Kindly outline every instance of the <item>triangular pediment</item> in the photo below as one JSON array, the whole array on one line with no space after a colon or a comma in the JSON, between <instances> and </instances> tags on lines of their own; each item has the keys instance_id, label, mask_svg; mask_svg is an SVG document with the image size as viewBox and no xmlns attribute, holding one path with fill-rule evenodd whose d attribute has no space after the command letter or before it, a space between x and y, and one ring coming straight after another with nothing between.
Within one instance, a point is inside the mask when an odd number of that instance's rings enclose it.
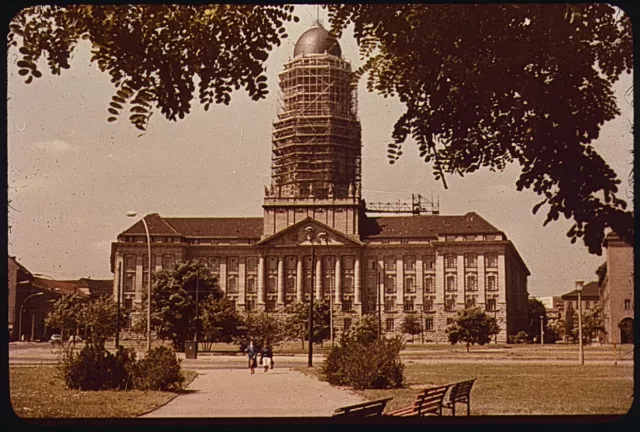
<instances>
[{"instance_id":1,"label":"triangular pediment","mask_svg":"<svg viewBox=\"0 0 640 432\"><path fill-rule=\"evenodd\" d=\"M365 244L356 239L351 238L340 232L310 217L308 217L262 240L255 245L262 246L283 246L288 247L307 246L311 246L307 232L310 228L310 234L315 245L342 246L361 246Z\"/></svg>"}]
</instances>

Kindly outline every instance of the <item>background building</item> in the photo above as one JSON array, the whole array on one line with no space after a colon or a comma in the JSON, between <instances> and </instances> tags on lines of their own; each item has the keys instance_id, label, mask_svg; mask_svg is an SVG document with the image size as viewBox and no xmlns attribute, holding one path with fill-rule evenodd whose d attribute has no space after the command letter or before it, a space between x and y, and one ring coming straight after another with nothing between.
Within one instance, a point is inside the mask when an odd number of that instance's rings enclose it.
<instances>
[{"instance_id":1,"label":"background building","mask_svg":"<svg viewBox=\"0 0 640 432\"><path fill-rule=\"evenodd\" d=\"M561 296L547 296L543 297L531 297L538 300L545 306L545 308L548 321L552 324L556 322L561 319L562 313L564 310L564 303Z\"/></svg>"},{"instance_id":2,"label":"background building","mask_svg":"<svg viewBox=\"0 0 640 432\"><path fill-rule=\"evenodd\" d=\"M605 326L606 332L605 339L606 343L634 343L634 267L633 263L634 257L633 247L622 241L612 232L606 236L604 243L606 250L606 261L598 270L599 279L598 283L599 293L605 317Z\"/></svg>"},{"instance_id":3,"label":"background building","mask_svg":"<svg viewBox=\"0 0 640 432\"><path fill-rule=\"evenodd\" d=\"M408 315L418 315L425 326L425 340L443 342L448 339L444 329L453 322L457 311L470 306L481 306L497 318L502 329L497 341L507 342L507 336L527 328L527 267L507 236L474 212L452 216L440 215L436 208L426 208L418 198L408 209L410 216L373 217L375 213L403 210L402 206L367 205L362 197L360 172L361 144L355 87L350 65L342 58L339 44L320 26L304 32L295 46L293 59L287 63L280 77L282 103L273 131L271 184L265 190L262 218L197 218L163 217L155 213L145 217L151 236L152 270L170 267L177 261L201 259L218 279L221 288L240 311L263 310L281 314L288 303L308 301L313 286L316 300L330 300L334 309L334 324L337 331L347 328L363 313L380 314L383 329L391 333L399 332L402 319ZM114 275L113 293L122 285L122 303L132 317L150 277L144 224L140 221L121 233L112 245L111 269Z\"/></svg>"}]
</instances>

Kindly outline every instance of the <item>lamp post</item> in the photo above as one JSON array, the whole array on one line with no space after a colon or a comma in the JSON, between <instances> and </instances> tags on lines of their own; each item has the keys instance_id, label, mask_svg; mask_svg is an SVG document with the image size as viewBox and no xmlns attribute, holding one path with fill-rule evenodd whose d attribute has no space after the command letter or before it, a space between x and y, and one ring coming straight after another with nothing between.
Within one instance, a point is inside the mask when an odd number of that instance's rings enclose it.
<instances>
[{"instance_id":1,"label":"lamp post","mask_svg":"<svg viewBox=\"0 0 640 432\"><path fill-rule=\"evenodd\" d=\"M37 292L26 297L23 301L20 308L19 321L19 323L18 340L22 340L22 318L24 306L27 301L31 298L36 296L40 296L44 294L43 292Z\"/></svg>"},{"instance_id":2,"label":"lamp post","mask_svg":"<svg viewBox=\"0 0 640 432\"><path fill-rule=\"evenodd\" d=\"M580 365L584 365L583 337L582 330L582 312L581 293L583 289L584 285L584 281L578 280L575 284L578 295L578 322L579 354L579 361Z\"/></svg>"},{"instance_id":3,"label":"lamp post","mask_svg":"<svg viewBox=\"0 0 640 432\"><path fill-rule=\"evenodd\" d=\"M420 309L420 317L421 337L422 345L424 345L424 326L425 322L423 317L424 303L423 304Z\"/></svg>"},{"instance_id":4,"label":"lamp post","mask_svg":"<svg viewBox=\"0 0 640 432\"><path fill-rule=\"evenodd\" d=\"M540 319L541 335L540 341L541 339L541 345L544 345L544 315L540 315Z\"/></svg>"},{"instance_id":5,"label":"lamp post","mask_svg":"<svg viewBox=\"0 0 640 432\"><path fill-rule=\"evenodd\" d=\"M311 282L309 300L308 325L308 368L313 366L312 354L313 356L313 343L312 339L313 331L313 311L314 295L315 263L315 253L313 239L313 228L309 226L305 228L306 239L310 242L311 246Z\"/></svg>"},{"instance_id":6,"label":"lamp post","mask_svg":"<svg viewBox=\"0 0 640 432\"><path fill-rule=\"evenodd\" d=\"M330 306L330 337L331 345L333 348L334 340L334 334L333 311L333 303L334 297L333 299L334 292L333 288L334 279L332 275L335 270L335 262L329 258L330 265L332 265L333 269L329 268L330 286L330 298L329 302ZM327 233L321 232L317 236L320 241L324 240L328 250L329 246Z\"/></svg>"},{"instance_id":7,"label":"lamp post","mask_svg":"<svg viewBox=\"0 0 640 432\"><path fill-rule=\"evenodd\" d=\"M152 287L151 280L152 275L151 264L151 243L148 226L143 216L142 220L145 230L146 237L147 241L148 253L148 267L149 275L148 279L147 312L147 351L149 352L151 349L151 285ZM133 211L130 211L126 213L128 217L136 217L137 213Z\"/></svg>"},{"instance_id":8,"label":"lamp post","mask_svg":"<svg viewBox=\"0 0 640 432\"><path fill-rule=\"evenodd\" d=\"M378 268L377 275L377 287L378 317L378 339L380 339L382 334L381 325L381 314L382 310L381 299L381 281L380 272Z\"/></svg>"}]
</instances>

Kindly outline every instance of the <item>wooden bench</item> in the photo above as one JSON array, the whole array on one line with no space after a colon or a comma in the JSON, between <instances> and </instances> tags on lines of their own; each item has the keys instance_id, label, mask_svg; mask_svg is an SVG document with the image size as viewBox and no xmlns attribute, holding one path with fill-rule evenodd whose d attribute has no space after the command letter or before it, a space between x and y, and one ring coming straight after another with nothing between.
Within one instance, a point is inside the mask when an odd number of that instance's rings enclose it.
<instances>
[{"instance_id":1,"label":"wooden bench","mask_svg":"<svg viewBox=\"0 0 640 432\"><path fill-rule=\"evenodd\" d=\"M458 382L451 385L451 389L448 396L443 403L443 407L451 410L453 416L455 416L456 403L466 403L467 407L467 416L471 415L470 414L470 393L472 389L474 383L476 380L474 377L474 379Z\"/></svg>"},{"instance_id":2,"label":"wooden bench","mask_svg":"<svg viewBox=\"0 0 640 432\"><path fill-rule=\"evenodd\" d=\"M386 398L338 408L333 415L335 417L362 417L381 416L387 404L392 398Z\"/></svg>"},{"instance_id":3,"label":"wooden bench","mask_svg":"<svg viewBox=\"0 0 640 432\"><path fill-rule=\"evenodd\" d=\"M429 387L418 394L413 404L409 406L395 410L384 414L390 416L400 416L404 417L433 415L438 416L442 416L442 408L444 397L451 385L444 385L442 386Z\"/></svg>"}]
</instances>

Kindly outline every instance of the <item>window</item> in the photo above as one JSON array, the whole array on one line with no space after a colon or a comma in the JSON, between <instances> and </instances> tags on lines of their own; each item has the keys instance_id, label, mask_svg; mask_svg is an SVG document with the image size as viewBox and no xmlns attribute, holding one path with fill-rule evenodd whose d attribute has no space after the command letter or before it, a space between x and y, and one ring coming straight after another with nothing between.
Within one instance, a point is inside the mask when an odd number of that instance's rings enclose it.
<instances>
[{"instance_id":1,"label":"window","mask_svg":"<svg viewBox=\"0 0 640 432\"><path fill-rule=\"evenodd\" d=\"M395 272L396 270L396 264L397 264L395 256L385 256L384 259L384 264L385 272Z\"/></svg>"},{"instance_id":2,"label":"window","mask_svg":"<svg viewBox=\"0 0 640 432\"><path fill-rule=\"evenodd\" d=\"M454 324L454 319L449 317L449 318L446 319L446 324L449 326Z\"/></svg>"},{"instance_id":3,"label":"window","mask_svg":"<svg viewBox=\"0 0 640 432\"><path fill-rule=\"evenodd\" d=\"M386 320L386 331L393 332L394 330L394 320L393 318L389 318L387 319Z\"/></svg>"},{"instance_id":4,"label":"window","mask_svg":"<svg viewBox=\"0 0 640 432\"><path fill-rule=\"evenodd\" d=\"M226 291L230 293L237 293L238 291L238 281L237 276L233 275L234 276L229 276L227 279L227 289Z\"/></svg>"},{"instance_id":5,"label":"window","mask_svg":"<svg viewBox=\"0 0 640 432\"><path fill-rule=\"evenodd\" d=\"M454 241L456 240L456 236L454 235L446 235L445 237L445 241L450 242Z\"/></svg>"},{"instance_id":6,"label":"window","mask_svg":"<svg viewBox=\"0 0 640 432\"><path fill-rule=\"evenodd\" d=\"M408 293L415 293L415 278L412 276L406 276L404 282L404 291Z\"/></svg>"},{"instance_id":7,"label":"window","mask_svg":"<svg viewBox=\"0 0 640 432\"><path fill-rule=\"evenodd\" d=\"M404 300L404 311L407 312L413 312L414 310L414 299L412 298L408 298Z\"/></svg>"},{"instance_id":8,"label":"window","mask_svg":"<svg viewBox=\"0 0 640 432\"><path fill-rule=\"evenodd\" d=\"M496 254L487 254L485 257L485 266L488 268L497 268L498 266L498 258Z\"/></svg>"},{"instance_id":9,"label":"window","mask_svg":"<svg viewBox=\"0 0 640 432\"><path fill-rule=\"evenodd\" d=\"M256 278L254 277L248 277L246 281L246 289L248 293L255 293L257 290Z\"/></svg>"},{"instance_id":10,"label":"window","mask_svg":"<svg viewBox=\"0 0 640 432\"><path fill-rule=\"evenodd\" d=\"M351 311L353 308L353 303L351 299L343 299L342 304L342 310L345 311Z\"/></svg>"},{"instance_id":11,"label":"window","mask_svg":"<svg viewBox=\"0 0 640 432\"><path fill-rule=\"evenodd\" d=\"M247 299L245 302L245 307L246 311L254 311L255 309L255 300L253 299Z\"/></svg>"},{"instance_id":12,"label":"window","mask_svg":"<svg viewBox=\"0 0 640 432\"><path fill-rule=\"evenodd\" d=\"M278 263L278 257L276 256L269 256L267 259L267 269L271 271L277 271Z\"/></svg>"},{"instance_id":13,"label":"window","mask_svg":"<svg viewBox=\"0 0 640 432\"><path fill-rule=\"evenodd\" d=\"M454 311L455 309L455 302L456 298L453 296L445 298L445 303L444 308L446 312Z\"/></svg>"},{"instance_id":14,"label":"window","mask_svg":"<svg viewBox=\"0 0 640 432\"><path fill-rule=\"evenodd\" d=\"M433 317L429 317L425 319L425 331L434 331L434 321Z\"/></svg>"},{"instance_id":15,"label":"window","mask_svg":"<svg viewBox=\"0 0 640 432\"><path fill-rule=\"evenodd\" d=\"M404 268L405 272L415 272L416 264L416 260L415 256L406 256L403 258Z\"/></svg>"},{"instance_id":16,"label":"window","mask_svg":"<svg viewBox=\"0 0 640 432\"><path fill-rule=\"evenodd\" d=\"M445 268L450 269L456 269L457 267L457 258L456 254L445 254L444 256L445 264Z\"/></svg>"},{"instance_id":17,"label":"window","mask_svg":"<svg viewBox=\"0 0 640 432\"><path fill-rule=\"evenodd\" d=\"M457 289L456 276L455 274L450 274L446 276L446 290L449 291L456 291Z\"/></svg>"},{"instance_id":18,"label":"window","mask_svg":"<svg viewBox=\"0 0 640 432\"><path fill-rule=\"evenodd\" d=\"M631 300L629 299L624 299L624 310L631 310Z\"/></svg>"},{"instance_id":19,"label":"window","mask_svg":"<svg viewBox=\"0 0 640 432\"><path fill-rule=\"evenodd\" d=\"M144 287L148 287L149 275L149 273L148 272L144 272L142 275L142 286Z\"/></svg>"},{"instance_id":20,"label":"window","mask_svg":"<svg viewBox=\"0 0 640 432\"><path fill-rule=\"evenodd\" d=\"M296 278L291 276L288 276L286 280L286 284L285 289L287 293L293 293L295 292L296 284Z\"/></svg>"},{"instance_id":21,"label":"window","mask_svg":"<svg viewBox=\"0 0 640 432\"><path fill-rule=\"evenodd\" d=\"M425 271L434 270L435 270L435 256L433 255L427 255L423 257L423 261L424 269Z\"/></svg>"},{"instance_id":22,"label":"window","mask_svg":"<svg viewBox=\"0 0 640 432\"><path fill-rule=\"evenodd\" d=\"M135 290L135 272L131 273L132 272L128 272L125 274L124 287L124 292L134 292Z\"/></svg>"},{"instance_id":23,"label":"window","mask_svg":"<svg viewBox=\"0 0 640 432\"><path fill-rule=\"evenodd\" d=\"M247 257L246 260L246 269L247 273L257 273L257 267L258 261L256 257Z\"/></svg>"},{"instance_id":24,"label":"window","mask_svg":"<svg viewBox=\"0 0 640 432\"><path fill-rule=\"evenodd\" d=\"M210 257L211 269L212 273L218 273L220 270L220 261L219 257Z\"/></svg>"},{"instance_id":25,"label":"window","mask_svg":"<svg viewBox=\"0 0 640 432\"><path fill-rule=\"evenodd\" d=\"M390 274L389 274L385 276L385 292L388 293L395 293L396 291L396 275Z\"/></svg>"},{"instance_id":26,"label":"window","mask_svg":"<svg viewBox=\"0 0 640 432\"><path fill-rule=\"evenodd\" d=\"M475 241L476 237L475 235L466 235L465 237L465 241Z\"/></svg>"},{"instance_id":27,"label":"window","mask_svg":"<svg viewBox=\"0 0 640 432\"><path fill-rule=\"evenodd\" d=\"M124 308L127 312L128 311L133 309L133 298L129 297L125 297L124 300Z\"/></svg>"},{"instance_id":28,"label":"window","mask_svg":"<svg viewBox=\"0 0 640 432\"><path fill-rule=\"evenodd\" d=\"M488 275L487 276L487 290L490 291L495 291L498 289L497 282L497 276L494 274L490 274Z\"/></svg>"},{"instance_id":29,"label":"window","mask_svg":"<svg viewBox=\"0 0 640 432\"><path fill-rule=\"evenodd\" d=\"M350 318L344 318L344 331L348 331L350 328L352 324L352 319Z\"/></svg>"},{"instance_id":30,"label":"window","mask_svg":"<svg viewBox=\"0 0 640 432\"><path fill-rule=\"evenodd\" d=\"M163 269L169 269L173 267L174 263L174 255L163 255L162 260L162 265Z\"/></svg>"},{"instance_id":31,"label":"window","mask_svg":"<svg viewBox=\"0 0 640 432\"><path fill-rule=\"evenodd\" d=\"M477 276L474 274L468 274L466 277L466 290L471 291L477 291Z\"/></svg>"},{"instance_id":32,"label":"window","mask_svg":"<svg viewBox=\"0 0 640 432\"><path fill-rule=\"evenodd\" d=\"M424 311L434 311L434 301L433 297L427 297L423 299L423 307Z\"/></svg>"},{"instance_id":33,"label":"window","mask_svg":"<svg viewBox=\"0 0 640 432\"><path fill-rule=\"evenodd\" d=\"M268 299L266 300L265 309L267 311L275 311L276 307L276 300L274 299Z\"/></svg>"},{"instance_id":34,"label":"window","mask_svg":"<svg viewBox=\"0 0 640 432\"><path fill-rule=\"evenodd\" d=\"M125 330L129 330L132 328L133 324L133 320L131 315L126 313L124 322L123 327Z\"/></svg>"},{"instance_id":35,"label":"window","mask_svg":"<svg viewBox=\"0 0 640 432\"><path fill-rule=\"evenodd\" d=\"M344 277L342 283L344 292L353 292L354 290L353 276L351 275L344 275Z\"/></svg>"},{"instance_id":36,"label":"window","mask_svg":"<svg viewBox=\"0 0 640 432\"><path fill-rule=\"evenodd\" d=\"M270 292L276 292L277 290L277 278L275 277L269 277L267 281L267 291Z\"/></svg>"},{"instance_id":37,"label":"window","mask_svg":"<svg viewBox=\"0 0 640 432\"><path fill-rule=\"evenodd\" d=\"M470 296L465 299L465 307L468 308L474 308L476 305L476 298L472 296Z\"/></svg>"},{"instance_id":38,"label":"window","mask_svg":"<svg viewBox=\"0 0 640 432\"><path fill-rule=\"evenodd\" d=\"M126 255L124 259L124 266L126 271L135 271L136 269L136 256L134 255Z\"/></svg>"},{"instance_id":39,"label":"window","mask_svg":"<svg viewBox=\"0 0 640 432\"><path fill-rule=\"evenodd\" d=\"M468 268L477 268L477 254L473 253L468 253L467 255L466 253L464 257L465 261L465 267Z\"/></svg>"},{"instance_id":40,"label":"window","mask_svg":"<svg viewBox=\"0 0 640 432\"><path fill-rule=\"evenodd\" d=\"M591 308L591 303L590 301L586 301L585 304L585 308L586 310L590 310Z\"/></svg>"},{"instance_id":41,"label":"window","mask_svg":"<svg viewBox=\"0 0 640 432\"><path fill-rule=\"evenodd\" d=\"M395 299L385 299L384 308L384 312L393 312L395 309Z\"/></svg>"},{"instance_id":42,"label":"window","mask_svg":"<svg viewBox=\"0 0 640 432\"><path fill-rule=\"evenodd\" d=\"M426 276L424 280L424 291L427 292L435 292L435 278L432 276Z\"/></svg>"},{"instance_id":43,"label":"window","mask_svg":"<svg viewBox=\"0 0 640 432\"><path fill-rule=\"evenodd\" d=\"M494 298L489 298L491 299L487 299L486 308L487 311L496 311L496 299Z\"/></svg>"},{"instance_id":44,"label":"window","mask_svg":"<svg viewBox=\"0 0 640 432\"><path fill-rule=\"evenodd\" d=\"M228 258L227 259L227 272L236 273L238 272L238 258L236 257L230 257Z\"/></svg>"}]
</instances>

